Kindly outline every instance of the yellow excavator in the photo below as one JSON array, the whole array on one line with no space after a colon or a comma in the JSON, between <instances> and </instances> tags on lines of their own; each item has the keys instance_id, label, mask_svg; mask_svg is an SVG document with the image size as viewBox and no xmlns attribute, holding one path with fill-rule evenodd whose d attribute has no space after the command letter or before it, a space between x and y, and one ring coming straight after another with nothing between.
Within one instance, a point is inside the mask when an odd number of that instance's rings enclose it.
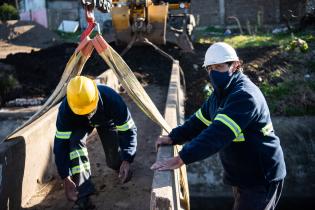
<instances>
[{"instance_id":1,"label":"yellow excavator","mask_svg":"<svg viewBox=\"0 0 315 210\"><path fill-rule=\"evenodd\" d=\"M114 39L117 43L128 44L127 51L136 42L142 41L145 39L154 44L161 45L170 42L176 44L184 51L189 52L193 51L193 46L190 40L192 31L195 26L194 16L190 12L190 0L166 0L162 1L156 0L113 0L112 2L113 6L111 11L112 19L112 23L114 30Z\"/></svg>"}]
</instances>

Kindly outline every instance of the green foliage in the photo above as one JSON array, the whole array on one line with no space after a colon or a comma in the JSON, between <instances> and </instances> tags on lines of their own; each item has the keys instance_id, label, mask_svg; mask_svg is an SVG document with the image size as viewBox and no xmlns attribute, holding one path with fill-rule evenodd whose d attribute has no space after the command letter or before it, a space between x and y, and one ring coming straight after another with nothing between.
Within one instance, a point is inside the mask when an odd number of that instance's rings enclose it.
<instances>
[{"instance_id":1,"label":"green foliage","mask_svg":"<svg viewBox=\"0 0 315 210\"><path fill-rule=\"evenodd\" d=\"M0 6L0 19L1 21L14 20L18 19L19 17L17 9L13 6L6 3L5 3Z\"/></svg>"},{"instance_id":2,"label":"green foliage","mask_svg":"<svg viewBox=\"0 0 315 210\"><path fill-rule=\"evenodd\" d=\"M212 93L213 92L213 88L210 83L207 83L204 87L203 92L204 94L204 98L205 100L209 98L209 97Z\"/></svg>"},{"instance_id":3,"label":"green foliage","mask_svg":"<svg viewBox=\"0 0 315 210\"><path fill-rule=\"evenodd\" d=\"M57 30L55 31L64 42L75 43L80 41L80 37L81 33L78 29L75 33L70 33L62 32Z\"/></svg>"},{"instance_id":4,"label":"green foliage","mask_svg":"<svg viewBox=\"0 0 315 210\"><path fill-rule=\"evenodd\" d=\"M210 44L221 41L225 42L236 48L258 47L261 46L277 46L285 48L292 42L292 34L287 33L277 34L276 35L272 34L268 34L246 35L238 35L226 37L224 36L205 35L205 33L199 32L196 39L198 43L205 44ZM315 36L311 34L306 34L300 33L295 35L298 36L300 40L298 47L302 46L301 47L301 51L306 52L308 49L308 43L315 42Z\"/></svg>"},{"instance_id":5,"label":"green foliage","mask_svg":"<svg viewBox=\"0 0 315 210\"><path fill-rule=\"evenodd\" d=\"M276 55L270 53L270 59L266 56L261 58L258 62L265 62L267 61L274 62L274 67L267 64L261 70L255 62L250 63L251 67L263 74L262 77L264 79L257 83L265 96L272 114L290 116L311 115L315 115L315 81L314 77L315 69L315 62L312 56L313 52L309 49L314 49L315 39L314 31L304 31L293 34L289 33L272 34L264 33L252 35L236 35L227 37L220 34L216 35L217 28L208 28L203 31L198 31L196 39L199 43L209 45L215 42L222 41L230 44L235 48L247 48L269 46L277 46L279 50ZM279 62L272 57L274 56L280 59L285 59L285 62ZM204 94L206 99L210 92L205 88Z\"/></svg>"},{"instance_id":6,"label":"green foliage","mask_svg":"<svg viewBox=\"0 0 315 210\"><path fill-rule=\"evenodd\" d=\"M261 46L269 46L273 45L272 37L267 35L256 35L252 36L248 35L238 35L240 36L236 36L229 38L224 38L224 40L223 41L229 44L235 48L256 47Z\"/></svg>"},{"instance_id":7,"label":"green foliage","mask_svg":"<svg viewBox=\"0 0 315 210\"><path fill-rule=\"evenodd\" d=\"M292 89L294 89L297 84L296 83L292 81L293 82L287 82L279 83L279 84L275 86L271 85L267 82L264 82L261 87L262 91L263 92L265 96L270 97L276 98L280 99L288 95Z\"/></svg>"},{"instance_id":8,"label":"green foliage","mask_svg":"<svg viewBox=\"0 0 315 210\"><path fill-rule=\"evenodd\" d=\"M291 80L287 80L275 86L271 85L267 82L265 82L259 87L267 99L270 110L273 113L277 113L283 115L290 116L313 115L315 114L315 108L313 104L309 100L310 94L313 94L315 90L315 85L314 81L305 81Z\"/></svg>"},{"instance_id":9,"label":"green foliage","mask_svg":"<svg viewBox=\"0 0 315 210\"><path fill-rule=\"evenodd\" d=\"M287 47L288 50L292 50L299 49L301 53L302 52L305 53L307 52L309 48L307 42L304 40L299 38L295 38L291 41L290 42Z\"/></svg>"},{"instance_id":10,"label":"green foliage","mask_svg":"<svg viewBox=\"0 0 315 210\"><path fill-rule=\"evenodd\" d=\"M4 104L7 100L8 95L10 92L11 91L16 88L19 87L19 83L16 79L12 74L7 74L3 72L0 72L0 105L4 105Z\"/></svg>"}]
</instances>

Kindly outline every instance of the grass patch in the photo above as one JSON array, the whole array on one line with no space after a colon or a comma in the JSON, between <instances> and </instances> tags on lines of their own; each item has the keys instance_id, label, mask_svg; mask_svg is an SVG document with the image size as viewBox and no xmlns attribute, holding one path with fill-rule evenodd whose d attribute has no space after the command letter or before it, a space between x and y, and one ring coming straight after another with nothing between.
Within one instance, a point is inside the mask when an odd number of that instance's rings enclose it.
<instances>
[{"instance_id":1,"label":"grass patch","mask_svg":"<svg viewBox=\"0 0 315 210\"><path fill-rule=\"evenodd\" d=\"M291 81L286 81L288 82L279 83L278 85L274 86L268 83L269 82L264 82L260 87L260 88L265 96L269 98L282 99L287 96L290 92L291 91L295 89L298 84L295 83L297 82Z\"/></svg>"},{"instance_id":2,"label":"grass patch","mask_svg":"<svg viewBox=\"0 0 315 210\"><path fill-rule=\"evenodd\" d=\"M216 28L208 28L203 30L199 30L195 37L198 43L210 45L215 42L223 41L237 49L244 48L254 53L258 52L266 46L277 46L274 51L276 53L269 52L252 60L248 65L251 69L250 71L253 77L261 76L263 82L257 82L257 84L265 96L272 114L277 115L293 116L310 115L315 115L315 62L312 58L314 54L313 50L315 45L315 31L306 31L293 34L287 33L275 34L265 33L261 33L253 35L241 35L223 36L224 31ZM290 49L292 42L298 40L298 38L307 42L309 49L303 52L298 45L295 49Z\"/></svg>"},{"instance_id":3,"label":"grass patch","mask_svg":"<svg viewBox=\"0 0 315 210\"><path fill-rule=\"evenodd\" d=\"M315 115L315 105L309 99L314 96L315 88L315 81L285 81L276 85L271 85L266 82L261 85L260 88L267 100L271 113L277 113L277 115L293 116L310 115Z\"/></svg>"},{"instance_id":4,"label":"grass patch","mask_svg":"<svg viewBox=\"0 0 315 210\"><path fill-rule=\"evenodd\" d=\"M222 41L227 43L236 48L258 47L263 46L285 46L289 44L293 37L298 37L306 41L307 42L315 42L315 36L312 34L299 33L294 35L287 33L272 35L274 34L267 34L245 35L241 35L229 36L217 35L219 36L213 35L204 35L208 33L207 29L203 32L205 33L199 32L197 35L196 41L197 43L206 44L210 44L216 42Z\"/></svg>"}]
</instances>

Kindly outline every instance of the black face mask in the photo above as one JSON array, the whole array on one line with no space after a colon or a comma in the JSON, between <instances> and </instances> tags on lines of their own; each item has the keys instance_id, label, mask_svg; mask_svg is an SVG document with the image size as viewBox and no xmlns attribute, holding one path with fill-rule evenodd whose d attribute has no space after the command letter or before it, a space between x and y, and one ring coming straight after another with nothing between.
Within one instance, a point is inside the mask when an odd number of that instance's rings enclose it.
<instances>
[{"instance_id":1,"label":"black face mask","mask_svg":"<svg viewBox=\"0 0 315 210\"><path fill-rule=\"evenodd\" d=\"M209 74L210 81L214 89L220 90L224 90L228 85L232 77L232 73L231 75L229 71L224 72L220 72L215 70L211 70Z\"/></svg>"}]
</instances>

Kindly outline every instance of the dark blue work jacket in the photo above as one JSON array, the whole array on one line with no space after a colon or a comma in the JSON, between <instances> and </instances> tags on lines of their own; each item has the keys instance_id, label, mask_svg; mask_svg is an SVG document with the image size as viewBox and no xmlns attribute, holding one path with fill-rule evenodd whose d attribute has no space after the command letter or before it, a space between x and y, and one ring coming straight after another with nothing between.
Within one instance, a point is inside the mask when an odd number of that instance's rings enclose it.
<instances>
[{"instance_id":1,"label":"dark blue work jacket","mask_svg":"<svg viewBox=\"0 0 315 210\"><path fill-rule=\"evenodd\" d=\"M137 143L136 127L129 111L121 96L112 89L104 85L98 85L99 95L99 99L96 113L89 120L87 116L74 114L68 104L66 96L60 105L56 125L57 129L55 138L54 151L56 158L56 163L58 171L61 177L64 178L69 175L69 151L69 143L74 144L74 141L79 141L83 138L95 128L102 129L117 130L122 159L131 162L135 156ZM74 133L82 133L82 135L78 135Z\"/></svg>"},{"instance_id":2,"label":"dark blue work jacket","mask_svg":"<svg viewBox=\"0 0 315 210\"><path fill-rule=\"evenodd\" d=\"M187 164L204 159L218 152L224 168L224 182L233 186L249 186L264 185L274 181L283 179L286 175L286 169L282 150L279 139L274 132L269 110L267 103L263 95L257 86L251 82L249 78L240 72L235 72L229 84L224 91L220 92L215 90L201 108L182 125L172 130L170 136L174 144L180 144L189 141L179 153L182 160Z\"/></svg>"}]
</instances>

